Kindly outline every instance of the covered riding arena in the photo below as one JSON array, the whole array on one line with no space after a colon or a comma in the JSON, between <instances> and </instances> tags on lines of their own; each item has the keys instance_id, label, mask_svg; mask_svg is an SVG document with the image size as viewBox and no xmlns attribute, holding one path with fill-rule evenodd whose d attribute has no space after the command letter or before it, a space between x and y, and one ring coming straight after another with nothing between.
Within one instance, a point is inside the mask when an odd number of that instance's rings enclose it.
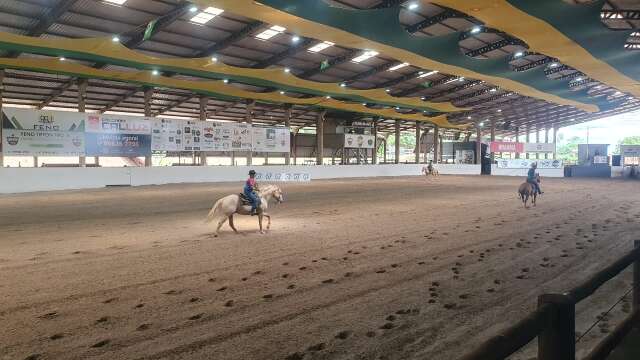
<instances>
[{"instance_id":1,"label":"covered riding arena","mask_svg":"<svg viewBox=\"0 0 640 360\"><path fill-rule=\"evenodd\" d=\"M483 360L636 359L640 298L640 209L637 180L625 177L640 156L630 144L618 164L608 156L606 145L587 144L576 165L558 155L558 131L565 127L639 109L640 5L634 1L454 1L343 0L339 1L150 0L0 1L0 108L2 112L0 167L0 359L37 360L53 359L380 360L433 359ZM277 184L284 198L270 200L271 228L260 234L257 217L235 216L236 235L226 223L218 235L205 219L218 199L241 192L250 169L256 170L258 185ZM544 194L525 208L516 191L535 161ZM421 175L430 161L439 174Z\"/></svg>"}]
</instances>

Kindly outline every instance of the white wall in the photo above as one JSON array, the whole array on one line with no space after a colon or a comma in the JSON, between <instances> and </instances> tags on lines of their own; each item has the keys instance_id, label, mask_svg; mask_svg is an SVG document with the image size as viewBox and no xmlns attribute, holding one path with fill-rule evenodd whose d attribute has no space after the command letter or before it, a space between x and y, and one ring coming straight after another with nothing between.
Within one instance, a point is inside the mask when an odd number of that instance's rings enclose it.
<instances>
[{"instance_id":1,"label":"white wall","mask_svg":"<svg viewBox=\"0 0 640 360\"><path fill-rule=\"evenodd\" d=\"M498 168L497 165L493 164L491 170L491 175L502 176L514 176L527 177L528 169L512 169ZM559 169L537 169L537 171L541 177L564 177L564 167Z\"/></svg>"},{"instance_id":2,"label":"white wall","mask_svg":"<svg viewBox=\"0 0 640 360\"><path fill-rule=\"evenodd\" d=\"M176 183L244 181L250 168L263 172L272 172L309 173L312 179L350 178L357 177L412 176L420 175L423 164L386 164L388 165L316 166L259 166L249 167L245 166L169 167L162 167L144 168L138 167L116 168L0 168L0 193L15 193L60 190L98 188L111 185L126 186L158 185ZM480 175L480 165L458 165L440 164L436 166L441 174Z\"/></svg>"}]
</instances>

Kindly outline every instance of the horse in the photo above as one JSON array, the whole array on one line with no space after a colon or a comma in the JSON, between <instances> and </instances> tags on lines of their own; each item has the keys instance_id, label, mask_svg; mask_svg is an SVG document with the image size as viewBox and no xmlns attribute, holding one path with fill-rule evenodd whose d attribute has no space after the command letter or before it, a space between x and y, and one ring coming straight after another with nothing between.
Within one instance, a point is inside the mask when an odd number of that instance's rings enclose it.
<instances>
[{"instance_id":1,"label":"horse","mask_svg":"<svg viewBox=\"0 0 640 360\"><path fill-rule=\"evenodd\" d=\"M525 208L528 208L527 203L529 197L531 197L533 206L536 207L537 192L532 184L528 182L525 182L520 185L518 190L518 194L523 203ZM541 182L539 174L536 174L535 180L538 184Z\"/></svg>"},{"instance_id":2,"label":"horse","mask_svg":"<svg viewBox=\"0 0 640 360\"><path fill-rule=\"evenodd\" d=\"M426 177L432 176L436 177L440 175L439 174L438 170L434 167L432 167L431 172L428 167L429 166L423 166L422 170L421 171L425 176Z\"/></svg>"},{"instance_id":3,"label":"horse","mask_svg":"<svg viewBox=\"0 0 640 360\"><path fill-rule=\"evenodd\" d=\"M206 223L216 222L217 227L213 237L217 237L220 229L228 219L230 226L237 235L239 233L234 224L233 217L234 214L247 215L251 215L251 205L247 200L243 200L244 196L241 194L231 194L216 201L207 216ZM261 205L257 208L257 213L260 231L261 234L264 234L263 227L263 217L266 217L268 221L266 229L269 230L271 223L271 217L267 212L270 200L274 200L281 204L284 200L282 190L277 185L266 185L255 192L261 200Z\"/></svg>"}]
</instances>

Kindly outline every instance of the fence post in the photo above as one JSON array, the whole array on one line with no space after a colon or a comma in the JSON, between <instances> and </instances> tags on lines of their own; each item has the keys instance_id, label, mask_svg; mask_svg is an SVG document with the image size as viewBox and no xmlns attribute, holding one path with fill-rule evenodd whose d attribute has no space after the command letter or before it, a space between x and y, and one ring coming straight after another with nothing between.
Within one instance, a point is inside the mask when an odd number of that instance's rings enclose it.
<instances>
[{"instance_id":1,"label":"fence post","mask_svg":"<svg viewBox=\"0 0 640 360\"><path fill-rule=\"evenodd\" d=\"M538 360L575 360L575 303L569 296L562 294L545 294L538 297L538 308L546 305L550 305L552 309L547 317L545 326L538 338Z\"/></svg>"},{"instance_id":2,"label":"fence post","mask_svg":"<svg viewBox=\"0 0 640 360\"><path fill-rule=\"evenodd\" d=\"M637 312L640 311L640 258L634 262L633 269L633 303L632 305L633 311ZM634 240L634 248L636 249L640 248L640 240Z\"/></svg>"}]
</instances>

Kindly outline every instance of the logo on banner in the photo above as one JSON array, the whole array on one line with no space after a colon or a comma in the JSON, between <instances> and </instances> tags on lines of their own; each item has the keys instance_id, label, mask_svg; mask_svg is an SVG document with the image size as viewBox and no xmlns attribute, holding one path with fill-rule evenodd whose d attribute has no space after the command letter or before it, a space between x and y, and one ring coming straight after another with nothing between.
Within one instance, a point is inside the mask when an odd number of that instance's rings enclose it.
<instances>
[{"instance_id":1,"label":"logo on banner","mask_svg":"<svg viewBox=\"0 0 640 360\"><path fill-rule=\"evenodd\" d=\"M81 139L78 137L74 137L72 140L72 144L77 147L83 146L82 145L82 139Z\"/></svg>"},{"instance_id":2,"label":"logo on banner","mask_svg":"<svg viewBox=\"0 0 640 360\"><path fill-rule=\"evenodd\" d=\"M34 130L49 131L60 131L60 126L55 124L54 119L54 115L51 113L41 113L39 116L38 120L38 124L34 124Z\"/></svg>"},{"instance_id":3,"label":"logo on banner","mask_svg":"<svg viewBox=\"0 0 640 360\"><path fill-rule=\"evenodd\" d=\"M8 144L13 146L17 145L19 141L19 137L13 135L6 137Z\"/></svg>"}]
</instances>

